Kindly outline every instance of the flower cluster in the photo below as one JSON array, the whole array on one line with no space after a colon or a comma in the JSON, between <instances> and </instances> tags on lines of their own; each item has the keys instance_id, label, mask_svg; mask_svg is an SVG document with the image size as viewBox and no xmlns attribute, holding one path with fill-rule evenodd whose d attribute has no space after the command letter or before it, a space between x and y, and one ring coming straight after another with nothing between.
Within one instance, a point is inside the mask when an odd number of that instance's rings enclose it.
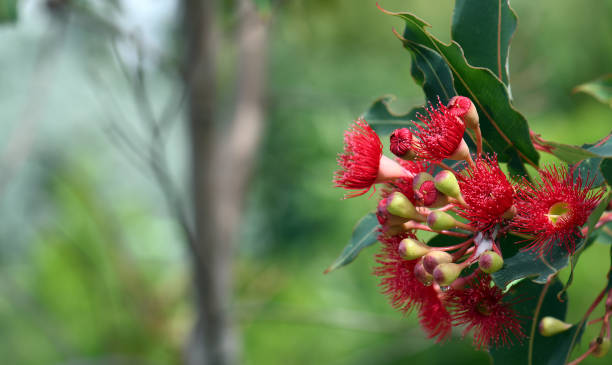
<instances>
[{"instance_id":1,"label":"flower cluster","mask_svg":"<svg viewBox=\"0 0 612 365\"><path fill-rule=\"evenodd\" d=\"M592 189L594 183L577 176L566 167L550 167L538 170L537 184L528 180L512 181L507 178L499 164L496 155L482 153L482 138L476 109L469 98L456 96L446 105L439 102L426 108L426 115L420 115L410 128L399 128L390 135L390 150L396 157L392 159L384 156L382 144L377 134L364 120L358 120L345 134L345 150L338 158L339 168L334 179L335 185L354 191L346 197L361 195L381 183L381 195L376 212L380 227L379 240L382 244L374 274L378 276L383 293L388 296L392 305L403 312L418 311L420 323L429 336L439 341L446 339L455 325L464 327L464 335L472 331L475 348L482 348L510 344L525 337L525 329L521 328L519 315L506 295L492 283L491 274L503 268L504 262L498 240L505 235L518 235L523 248L544 256L554 247L574 254L577 240L583 234L581 228L602 197L603 191ZM444 246L423 243L417 236L418 231L434 232L460 243ZM464 138L467 134L473 136L477 152L472 156Z\"/></svg>"}]
</instances>

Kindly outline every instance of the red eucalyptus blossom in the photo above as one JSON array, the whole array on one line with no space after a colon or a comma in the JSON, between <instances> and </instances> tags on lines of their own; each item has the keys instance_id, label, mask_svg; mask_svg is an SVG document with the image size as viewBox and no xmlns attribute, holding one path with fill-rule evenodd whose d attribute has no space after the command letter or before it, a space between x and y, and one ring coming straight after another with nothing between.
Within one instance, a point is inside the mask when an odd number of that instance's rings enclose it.
<instances>
[{"instance_id":1,"label":"red eucalyptus blossom","mask_svg":"<svg viewBox=\"0 0 612 365\"><path fill-rule=\"evenodd\" d=\"M383 292L389 299L393 307L405 313L409 312L414 308L418 308L419 312L420 323L428 334L429 338L435 338L439 341L449 337L451 328L451 317L446 309L442 298L443 294L436 290L436 285L425 286L414 276L414 269L419 260L406 260L402 258L398 250L400 242L405 238L417 239L412 233L404 233L393 237L380 236L379 240L383 243L382 251L376 256L378 265L375 269L374 274L380 277L380 286Z\"/></svg>"},{"instance_id":2,"label":"red eucalyptus blossom","mask_svg":"<svg viewBox=\"0 0 612 365\"><path fill-rule=\"evenodd\" d=\"M521 327L518 314L512 309L512 304L503 301L504 295L498 287L491 285L490 277L483 275L478 275L463 289L452 289L448 294L452 299L454 307L452 315L454 325L465 325L464 336L473 329L473 344L478 349L496 346L512 344L512 335L520 341L525 335Z\"/></svg>"},{"instance_id":3,"label":"red eucalyptus blossom","mask_svg":"<svg viewBox=\"0 0 612 365\"><path fill-rule=\"evenodd\" d=\"M398 191L405 195L413 204L417 204L414 192L413 185L414 176L421 172L426 172L430 170L431 166L429 163L421 161L407 161L396 157L396 161L410 174L407 176L393 180L392 180L385 184L382 190L382 198L386 197L394 191Z\"/></svg>"},{"instance_id":4,"label":"red eucalyptus blossom","mask_svg":"<svg viewBox=\"0 0 612 365\"><path fill-rule=\"evenodd\" d=\"M550 166L539 171L541 182L536 185L524 180L522 188L518 192L517 214L512 223L512 228L521 233L534 236L533 240L527 248L542 253L549 251L555 244L564 246L570 254L574 254L576 238L583 236L579 229L587 220L591 212L597 205L604 191L590 192L594 180L583 181L580 175L574 180L565 167L560 168Z\"/></svg>"},{"instance_id":5,"label":"red eucalyptus blossom","mask_svg":"<svg viewBox=\"0 0 612 365\"><path fill-rule=\"evenodd\" d=\"M422 295L423 301L419 311L419 322L428 335L428 338L436 338L437 343L446 339L450 336L453 323L451 315L445 307L445 294L434 289L436 286L428 286Z\"/></svg>"},{"instance_id":6,"label":"red eucalyptus blossom","mask_svg":"<svg viewBox=\"0 0 612 365\"><path fill-rule=\"evenodd\" d=\"M468 149L462 137L466 128L465 123L438 100L438 109L435 108L431 105L426 109L428 116L417 115L419 119L425 126L415 123L418 130L414 133L419 141L414 144L414 148L419 158L434 161L440 161L450 157L456 159L463 159L464 157L458 157L459 152L463 152Z\"/></svg>"},{"instance_id":7,"label":"red eucalyptus blossom","mask_svg":"<svg viewBox=\"0 0 612 365\"><path fill-rule=\"evenodd\" d=\"M398 163L382 155L383 146L378 136L365 120L359 119L344 133L344 152L338 156L337 161L341 168L335 172L334 180L335 186L358 191L344 196L348 198L363 195L371 188L373 184L390 180L400 177L405 176L407 173Z\"/></svg>"},{"instance_id":8,"label":"red eucalyptus blossom","mask_svg":"<svg viewBox=\"0 0 612 365\"><path fill-rule=\"evenodd\" d=\"M501 170L497 161L496 155L479 157L472 166L466 169L466 175L459 176L459 186L462 194L467 206L463 207L461 214L480 230L485 230L500 222L504 219L504 214L513 206L515 191L512 185Z\"/></svg>"}]
</instances>

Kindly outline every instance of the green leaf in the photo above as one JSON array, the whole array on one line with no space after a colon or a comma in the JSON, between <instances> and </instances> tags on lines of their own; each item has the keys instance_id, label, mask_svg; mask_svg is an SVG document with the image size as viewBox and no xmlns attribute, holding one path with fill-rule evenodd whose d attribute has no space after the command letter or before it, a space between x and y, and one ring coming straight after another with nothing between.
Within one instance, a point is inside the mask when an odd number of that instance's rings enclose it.
<instances>
[{"instance_id":1,"label":"green leaf","mask_svg":"<svg viewBox=\"0 0 612 365\"><path fill-rule=\"evenodd\" d=\"M582 84L574 88L573 92L582 92L588 94L592 96L599 101L612 107L612 74L608 74L601 77L592 81Z\"/></svg>"},{"instance_id":2,"label":"green leaf","mask_svg":"<svg viewBox=\"0 0 612 365\"><path fill-rule=\"evenodd\" d=\"M391 111L389 104L396 98L391 95L386 95L376 100L370 107L362 117L366 120L379 135L387 135L397 128L405 128L403 127L413 128L413 124L409 121L416 119L416 114L425 111L421 108L415 108L405 114L397 114Z\"/></svg>"},{"instance_id":3,"label":"green leaf","mask_svg":"<svg viewBox=\"0 0 612 365\"><path fill-rule=\"evenodd\" d=\"M0 0L0 23L9 22L14 22L17 18L17 0Z\"/></svg>"},{"instance_id":4,"label":"green leaf","mask_svg":"<svg viewBox=\"0 0 612 365\"><path fill-rule=\"evenodd\" d=\"M373 213L369 213L357 223L354 229L350 240L348 244L337 259L326 269L324 273L328 273L348 264L355 260L359 253L365 248L373 244L377 241L379 225L376 215Z\"/></svg>"},{"instance_id":5,"label":"green leaf","mask_svg":"<svg viewBox=\"0 0 612 365\"><path fill-rule=\"evenodd\" d=\"M522 319L521 324L526 335L530 336L533 330L533 337L525 339L520 343L502 348L493 348L489 351L495 365L534 364L539 364L561 365L565 363L573 347L581 337L583 330L581 326L574 326L565 332L549 337L542 337L537 330L537 326L543 316L552 316L561 320L565 320L568 303L567 298L564 294L560 301L557 297L557 293L562 289L562 284L555 278L544 294L543 300L534 324L534 319L540 297L546 287L529 281L524 281L514 286L508 291L507 300L514 303L513 308Z\"/></svg>"},{"instance_id":6,"label":"green leaf","mask_svg":"<svg viewBox=\"0 0 612 365\"><path fill-rule=\"evenodd\" d=\"M415 81L423 88L427 102L437 105L439 98L442 103L446 105L451 98L456 95L453 85L453 78L450 69L440 55L428 48L418 44L407 44L407 48L412 54L412 63L411 72Z\"/></svg>"},{"instance_id":7,"label":"green leaf","mask_svg":"<svg viewBox=\"0 0 612 365\"><path fill-rule=\"evenodd\" d=\"M517 280L528 278L537 283L545 283L550 275L554 274L566 267L569 263L569 253L561 243L553 243L552 247L546 255L542 255L532 250L527 250L519 251L513 256L505 260L503 268L492 275L495 284L501 288L505 288L510 283ZM578 250L585 241L579 240L576 245Z\"/></svg>"},{"instance_id":8,"label":"green leaf","mask_svg":"<svg viewBox=\"0 0 612 365\"><path fill-rule=\"evenodd\" d=\"M551 147L551 153L558 158L570 164L574 164L582 160L595 157L598 157L598 155L594 153L577 146L559 143L553 142L546 142L545 146Z\"/></svg>"},{"instance_id":9,"label":"green leaf","mask_svg":"<svg viewBox=\"0 0 612 365\"><path fill-rule=\"evenodd\" d=\"M508 0L491 1L473 0L457 0L455 6L451 33L453 40L460 44L464 52L465 57L470 65L487 68L493 72L504 84L508 85L508 55L510 42L517 25L517 16L509 5Z\"/></svg>"},{"instance_id":10,"label":"green leaf","mask_svg":"<svg viewBox=\"0 0 612 365\"><path fill-rule=\"evenodd\" d=\"M529 131L525 118L511 106L507 87L488 69L472 67L467 62L459 45L455 41L448 45L442 43L425 30L426 23L410 13L388 13L405 19L406 26L404 34L400 38L406 48L422 45L438 53L447 64L453 75L454 87L458 94L470 97L475 104L479 113L482 132L487 145L494 151L498 153L501 161L508 161L509 157L506 152L509 147L516 150L522 160L536 166L538 161L539 157L530 140Z\"/></svg>"}]
</instances>

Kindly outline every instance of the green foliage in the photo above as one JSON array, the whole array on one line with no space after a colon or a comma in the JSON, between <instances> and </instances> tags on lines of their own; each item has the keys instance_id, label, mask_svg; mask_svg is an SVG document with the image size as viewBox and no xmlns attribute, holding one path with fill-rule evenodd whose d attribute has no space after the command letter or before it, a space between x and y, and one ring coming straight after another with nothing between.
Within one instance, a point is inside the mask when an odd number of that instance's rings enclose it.
<instances>
[{"instance_id":1,"label":"green foliage","mask_svg":"<svg viewBox=\"0 0 612 365\"><path fill-rule=\"evenodd\" d=\"M549 337L541 336L536 327L544 316L551 316L561 320L565 320L568 303L567 297L558 298L557 294L562 288L560 281L552 276L548 278L553 282L548 286L539 285L528 281L524 281L510 289L507 300L514 303L513 308L518 312L522 319L522 327L526 332L527 338L514 342L513 346L491 349L490 353L496 365L527 364L540 364L561 365L566 363L573 347L580 339L583 330L582 326L574 326L565 332Z\"/></svg>"},{"instance_id":2,"label":"green foliage","mask_svg":"<svg viewBox=\"0 0 612 365\"><path fill-rule=\"evenodd\" d=\"M573 92L580 92L588 94L592 96L596 99L605 104L612 107L612 74L608 74L589 82L580 85L575 88Z\"/></svg>"},{"instance_id":3,"label":"green foliage","mask_svg":"<svg viewBox=\"0 0 612 365\"><path fill-rule=\"evenodd\" d=\"M17 6L17 0L0 0L0 24L4 23L13 22L17 20L18 13Z\"/></svg>"},{"instance_id":4,"label":"green foliage","mask_svg":"<svg viewBox=\"0 0 612 365\"><path fill-rule=\"evenodd\" d=\"M369 213L358 222L353 230L353 233L349 242L340 255L325 271L326 274L338 268L348 264L355 260L359 253L365 248L374 244L377 240L380 227L376 215L372 213Z\"/></svg>"}]
</instances>

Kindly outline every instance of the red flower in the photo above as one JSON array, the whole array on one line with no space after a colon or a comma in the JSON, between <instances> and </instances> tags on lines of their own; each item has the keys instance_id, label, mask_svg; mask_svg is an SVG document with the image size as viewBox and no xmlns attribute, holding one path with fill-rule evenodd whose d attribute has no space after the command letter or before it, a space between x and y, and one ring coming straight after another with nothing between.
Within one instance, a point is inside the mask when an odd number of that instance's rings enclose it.
<instances>
[{"instance_id":1,"label":"red flower","mask_svg":"<svg viewBox=\"0 0 612 365\"><path fill-rule=\"evenodd\" d=\"M579 227L585 223L591 212L597 205L603 194L602 190L592 193L590 191L594 180L583 182L582 177L579 176L574 180L566 168L559 168L552 166L539 171L541 182L537 184L532 184L525 179L522 187L518 192L517 214L512 223L512 227L519 232L534 236L533 242L525 249L530 249L544 253L550 250L555 244L564 245L566 250L572 255L575 251L576 238L582 237Z\"/></svg>"},{"instance_id":2,"label":"red flower","mask_svg":"<svg viewBox=\"0 0 612 365\"><path fill-rule=\"evenodd\" d=\"M402 157L411 153L413 148L412 144L413 140L413 135L409 128L401 128L393 131L390 136L390 150L395 156Z\"/></svg>"},{"instance_id":3,"label":"red flower","mask_svg":"<svg viewBox=\"0 0 612 365\"><path fill-rule=\"evenodd\" d=\"M398 248L401 240L408 237L416 239L415 235L408 233L404 233L390 237L382 235L378 238L383 244L382 251L376 255L376 260L379 265L374 270L374 274L380 277L380 284L383 294L388 296L393 307L400 310L405 313L410 311L414 305L418 305L424 301L423 294L425 286L417 280L414 274L414 270L417 260L413 260L409 261L402 258L399 253Z\"/></svg>"},{"instance_id":4,"label":"red flower","mask_svg":"<svg viewBox=\"0 0 612 365\"><path fill-rule=\"evenodd\" d=\"M435 290L433 286L427 286L422 295L423 300L419 314L419 322L428 334L428 338L436 338L436 342L440 342L446 339L450 336L452 327L452 318L450 314L447 310L442 299L440 298L443 294Z\"/></svg>"},{"instance_id":5,"label":"red flower","mask_svg":"<svg viewBox=\"0 0 612 365\"><path fill-rule=\"evenodd\" d=\"M411 176L402 177L391 181L385 184L382 190L382 198L385 198L395 191L399 191L409 199L413 204L417 204L415 197L413 186L413 177L420 172L426 172L431 170L431 166L429 163L420 161L407 161L396 157L396 160L405 170L409 172Z\"/></svg>"},{"instance_id":6,"label":"red flower","mask_svg":"<svg viewBox=\"0 0 612 365\"><path fill-rule=\"evenodd\" d=\"M334 183L336 187L341 187L358 191L348 195L345 197L351 197L363 195L369 190L376 180L378 173L383 146L378 136L374 131L363 119L356 120L354 125L345 132L344 137L344 153L339 155L337 161L341 168L335 172Z\"/></svg>"},{"instance_id":7,"label":"red flower","mask_svg":"<svg viewBox=\"0 0 612 365\"><path fill-rule=\"evenodd\" d=\"M472 225L482 231L490 228L504 219L503 215L513 206L515 190L500 168L495 155L491 156L478 158L473 166L465 170L467 175L459 175L459 186L467 207L460 207L462 210L461 215L472 222Z\"/></svg>"},{"instance_id":8,"label":"red flower","mask_svg":"<svg viewBox=\"0 0 612 365\"><path fill-rule=\"evenodd\" d=\"M419 119L425 126L415 123L418 130L414 133L418 137L419 142L414 144L414 149L420 158L433 161L440 161L449 157L455 153L458 149L463 140L463 135L466 127L463 121L450 112L448 108L439 101L437 110L432 106L426 109L428 116L417 115Z\"/></svg>"},{"instance_id":9,"label":"red flower","mask_svg":"<svg viewBox=\"0 0 612 365\"><path fill-rule=\"evenodd\" d=\"M383 294L388 296L393 307L405 313L415 308L419 309L420 323L428 333L430 339L436 337L438 342L449 336L452 324L450 315L446 309L435 286L425 286L414 276L414 268L419 260L405 260L399 255L398 247L401 240L408 237L417 238L412 234L403 232L403 234L391 237L382 236L378 239L383 243L382 252L376 256L379 266L375 268L374 274L380 277L382 290Z\"/></svg>"},{"instance_id":10,"label":"red flower","mask_svg":"<svg viewBox=\"0 0 612 365\"><path fill-rule=\"evenodd\" d=\"M473 344L478 349L486 347L512 344L511 334L520 341L524 336L517 313L512 309L511 304L503 301L504 295L498 287L490 285L490 277L480 275L475 277L465 289L452 289L448 294L455 307L452 314L454 325L466 325L463 336L473 329Z\"/></svg>"}]
</instances>

